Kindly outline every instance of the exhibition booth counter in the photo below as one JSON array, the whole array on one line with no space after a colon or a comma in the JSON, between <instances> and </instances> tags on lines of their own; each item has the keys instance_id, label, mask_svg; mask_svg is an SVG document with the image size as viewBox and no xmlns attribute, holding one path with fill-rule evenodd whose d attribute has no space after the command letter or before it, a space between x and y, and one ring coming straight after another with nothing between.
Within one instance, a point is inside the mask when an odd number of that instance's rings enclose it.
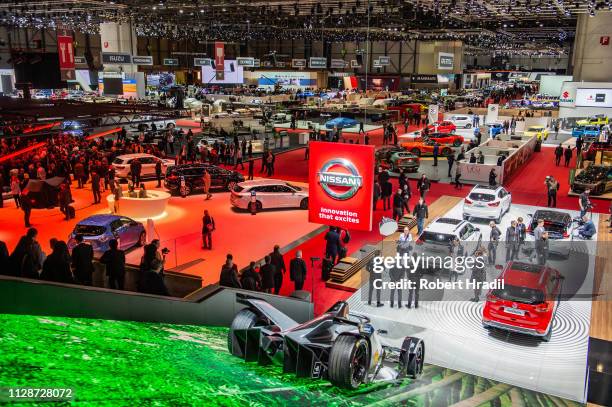
<instances>
[{"instance_id":1,"label":"exhibition booth counter","mask_svg":"<svg viewBox=\"0 0 612 407\"><path fill-rule=\"evenodd\" d=\"M503 184L519 168L526 163L534 152L537 140L534 136L523 140L506 140L490 139L479 146L467 152L465 160L461 160L458 164L461 172L461 180L465 182L484 183L488 183L490 171L494 168L497 175L497 184ZM469 158L473 152L477 158L481 153L484 157L484 163L470 163ZM505 155L507 157L498 165L499 156Z\"/></svg>"},{"instance_id":2,"label":"exhibition booth counter","mask_svg":"<svg viewBox=\"0 0 612 407\"><path fill-rule=\"evenodd\" d=\"M116 204L114 194L109 194L106 199L110 212L135 219L155 219L165 215L167 203L171 196L168 192L156 190L150 190L146 192L147 198L141 198L134 196L129 196L128 191L123 191L123 195Z\"/></svg>"}]
</instances>

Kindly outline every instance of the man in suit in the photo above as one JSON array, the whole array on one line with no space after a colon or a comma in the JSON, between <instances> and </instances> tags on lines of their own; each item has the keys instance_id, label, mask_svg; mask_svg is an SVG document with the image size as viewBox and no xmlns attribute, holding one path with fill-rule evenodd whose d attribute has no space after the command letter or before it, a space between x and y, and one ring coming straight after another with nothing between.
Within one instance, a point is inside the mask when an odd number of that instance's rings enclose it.
<instances>
[{"instance_id":1,"label":"man in suit","mask_svg":"<svg viewBox=\"0 0 612 407\"><path fill-rule=\"evenodd\" d=\"M271 264L273 264L275 268L274 281L274 294L278 295L282 284L283 276L286 272L286 268L283 256L280 252L280 247L277 245L275 245L273 251L270 255L271 259Z\"/></svg>"},{"instance_id":2,"label":"man in suit","mask_svg":"<svg viewBox=\"0 0 612 407\"><path fill-rule=\"evenodd\" d=\"M368 261L366 265L366 269L369 274L369 284L368 301L368 305L372 305L372 295L375 290L376 294L376 307L381 307L384 305L381 301L381 288L374 288L375 280L380 279L382 280L382 274L374 272L374 260L373 258Z\"/></svg>"},{"instance_id":3,"label":"man in suit","mask_svg":"<svg viewBox=\"0 0 612 407\"><path fill-rule=\"evenodd\" d=\"M100 181L100 177L97 171L93 171L91 175L92 191L93 192L94 204L97 204L101 202Z\"/></svg>"},{"instance_id":4,"label":"man in suit","mask_svg":"<svg viewBox=\"0 0 612 407\"><path fill-rule=\"evenodd\" d=\"M506 243L506 262L512 260L516 260L517 256L519 241L519 233L517 229L517 223L515 220L511 220L511 225L507 227L506 234L505 245Z\"/></svg>"},{"instance_id":5,"label":"man in suit","mask_svg":"<svg viewBox=\"0 0 612 407\"><path fill-rule=\"evenodd\" d=\"M106 266L106 274L108 278L109 287L112 289L116 289L123 290L124 286L125 272L125 251L118 249L118 241L112 238L109 242L109 249L101 256L100 262Z\"/></svg>"},{"instance_id":6,"label":"man in suit","mask_svg":"<svg viewBox=\"0 0 612 407\"><path fill-rule=\"evenodd\" d=\"M72 265L74 269L74 275L76 280L79 284L92 286L92 275L94 270L92 260L93 262L93 249L91 245L84 242L83 235L78 234L74 237L77 244L73 249L71 258L72 260Z\"/></svg>"},{"instance_id":7,"label":"man in suit","mask_svg":"<svg viewBox=\"0 0 612 407\"><path fill-rule=\"evenodd\" d=\"M290 261L290 279L294 282L295 286L295 290L302 290L306 276L307 270L306 262L302 259L302 251L298 250L296 253L296 257Z\"/></svg>"},{"instance_id":8,"label":"man in suit","mask_svg":"<svg viewBox=\"0 0 612 407\"><path fill-rule=\"evenodd\" d=\"M132 183L135 185L139 185L141 176L142 165L139 160L140 159L133 159L131 163L130 164L130 170L132 178Z\"/></svg>"},{"instance_id":9,"label":"man in suit","mask_svg":"<svg viewBox=\"0 0 612 407\"><path fill-rule=\"evenodd\" d=\"M518 217L516 226L517 236L518 241L516 250L515 257L517 260L520 253L521 247L524 243L526 238L526 230L527 230L526 226L522 217Z\"/></svg>"},{"instance_id":10,"label":"man in suit","mask_svg":"<svg viewBox=\"0 0 612 407\"><path fill-rule=\"evenodd\" d=\"M340 235L338 232L336 227L330 227L329 231L325 235L326 244L325 255L327 257L331 257L333 264L335 264L337 260L339 247L340 247Z\"/></svg>"},{"instance_id":11,"label":"man in suit","mask_svg":"<svg viewBox=\"0 0 612 407\"><path fill-rule=\"evenodd\" d=\"M276 270L273 264L271 264L271 258L268 254L264 259L265 264L260 268L261 278L261 285L263 292L271 293L274 286L274 277Z\"/></svg>"}]
</instances>

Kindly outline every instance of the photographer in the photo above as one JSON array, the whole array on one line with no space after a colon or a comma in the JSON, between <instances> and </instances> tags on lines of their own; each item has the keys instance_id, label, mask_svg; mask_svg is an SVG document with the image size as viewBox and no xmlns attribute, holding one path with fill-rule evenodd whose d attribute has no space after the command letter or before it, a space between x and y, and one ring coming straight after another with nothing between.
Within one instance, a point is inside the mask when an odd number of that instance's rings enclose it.
<instances>
[{"instance_id":1,"label":"photographer","mask_svg":"<svg viewBox=\"0 0 612 407\"><path fill-rule=\"evenodd\" d=\"M589 240L594 236L596 232L596 228L593 222L589 217L585 215L582 219L582 225L578 228L576 232L578 237L582 239Z\"/></svg>"},{"instance_id":2,"label":"photographer","mask_svg":"<svg viewBox=\"0 0 612 407\"><path fill-rule=\"evenodd\" d=\"M159 295L170 295L165 285L163 272L166 260L166 256L170 251L166 248L162 249L161 254L159 250L159 240L155 239L149 244L144 247L144 253L141 259L140 268L140 276L138 284L138 291L145 293Z\"/></svg>"}]
</instances>

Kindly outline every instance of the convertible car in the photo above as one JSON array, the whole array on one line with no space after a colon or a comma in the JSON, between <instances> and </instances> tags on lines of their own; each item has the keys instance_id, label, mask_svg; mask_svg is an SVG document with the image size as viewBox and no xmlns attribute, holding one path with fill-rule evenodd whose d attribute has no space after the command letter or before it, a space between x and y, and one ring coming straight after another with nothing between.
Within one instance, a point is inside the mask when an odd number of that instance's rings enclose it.
<instances>
[{"instance_id":1,"label":"convertible car","mask_svg":"<svg viewBox=\"0 0 612 407\"><path fill-rule=\"evenodd\" d=\"M358 126L359 122L359 121L356 120L351 118L343 117L338 117L327 121L324 126L328 129L332 129L335 127L339 129L354 127Z\"/></svg>"},{"instance_id":2,"label":"convertible car","mask_svg":"<svg viewBox=\"0 0 612 407\"><path fill-rule=\"evenodd\" d=\"M339 387L355 389L364 383L384 381L392 381L406 377L417 378L422 372L425 353L425 344L421 339L413 337L405 337L400 348L383 345L381 337L388 333L383 330L376 330L366 316L350 313L347 302L339 301L326 312L312 320L301 324L295 321L263 300L237 294L237 301L247 306L235 315L228 334L228 346L230 353L249 362L257 362L261 365L273 364L283 366L283 373L291 373L299 377L314 379L326 379Z\"/></svg>"},{"instance_id":3,"label":"convertible car","mask_svg":"<svg viewBox=\"0 0 612 407\"><path fill-rule=\"evenodd\" d=\"M422 156L433 155L433 151L435 142L434 140L411 141L400 143L401 147L407 150L413 154L417 156ZM439 143L439 155L445 157L452 153L452 150L449 146Z\"/></svg>"},{"instance_id":4,"label":"convertible car","mask_svg":"<svg viewBox=\"0 0 612 407\"><path fill-rule=\"evenodd\" d=\"M450 145L457 147L463 144L464 140L463 136L447 133L442 133L436 132L428 134L425 138L421 131L416 131L399 137L400 142L405 141L422 141L427 139L439 142L439 144Z\"/></svg>"}]
</instances>

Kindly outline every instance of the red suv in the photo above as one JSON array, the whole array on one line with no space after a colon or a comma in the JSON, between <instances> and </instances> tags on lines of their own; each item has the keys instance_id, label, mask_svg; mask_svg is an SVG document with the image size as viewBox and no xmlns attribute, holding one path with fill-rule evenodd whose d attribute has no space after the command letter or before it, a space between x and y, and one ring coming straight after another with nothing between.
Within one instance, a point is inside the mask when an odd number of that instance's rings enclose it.
<instances>
[{"instance_id":1,"label":"red suv","mask_svg":"<svg viewBox=\"0 0 612 407\"><path fill-rule=\"evenodd\" d=\"M513 261L508 263L498 279L504 280L504 288L489 290L483 310L482 324L486 329L495 328L541 337L544 341L549 342L552 332L553 321L559 301L563 276L556 270L546 266Z\"/></svg>"},{"instance_id":2,"label":"red suv","mask_svg":"<svg viewBox=\"0 0 612 407\"><path fill-rule=\"evenodd\" d=\"M437 122L427 126L428 131L431 133L435 133L454 134L456 130L456 128L455 124L450 121L446 121Z\"/></svg>"}]
</instances>

